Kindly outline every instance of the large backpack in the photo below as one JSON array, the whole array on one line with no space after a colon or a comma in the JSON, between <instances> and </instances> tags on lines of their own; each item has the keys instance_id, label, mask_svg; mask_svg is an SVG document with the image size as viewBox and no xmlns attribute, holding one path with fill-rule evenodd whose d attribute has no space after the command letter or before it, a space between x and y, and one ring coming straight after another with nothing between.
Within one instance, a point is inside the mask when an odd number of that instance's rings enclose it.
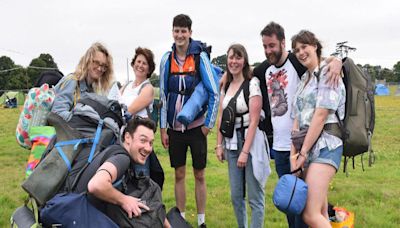
<instances>
[{"instance_id":1,"label":"large backpack","mask_svg":"<svg viewBox=\"0 0 400 228\"><path fill-rule=\"evenodd\" d=\"M344 76L343 81L346 88L346 96L345 115L343 123L343 140L344 144L343 155L345 156L344 167L344 171L346 170L346 166L350 157L353 161L353 169L354 167L354 156L361 155L363 171L364 170L363 161L363 153L368 152L369 154L369 167L375 162L375 157L372 148L371 141L375 124L375 114L374 91L374 84L369 74L361 69L349 58L345 58L343 61L343 70Z\"/></svg>"},{"instance_id":2,"label":"large backpack","mask_svg":"<svg viewBox=\"0 0 400 228\"><path fill-rule=\"evenodd\" d=\"M135 175L133 170L129 169L122 180L123 184L122 183L123 188L121 189L124 194L132 196L140 199L143 203L147 205L150 209L149 211L143 211L141 216L137 217L129 218L125 211L119 206L114 204L107 204L106 214L117 224L121 227L137 227L158 228L162 228L166 217L166 212L165 207L162 201L162 197L161 190L158 184L153 181L150 177L146 176L139 176Z\"/></svg>"},{"instance_id":3,"label":"large backpack","mask_svg":"<svg viewBox=\"0 0 400 228\"><path fill-rule=\"evenodd\" d=\"M200 78L200 53L196 53L198 54L194 54L195 67L195 71L193 72L183 72L179 74L187 74L192 75L197 78ZM200 42L201 48L201 52L205 52L207 55L210 60L211 50L212 52L212 46L208 46L206 43ZM172 57L172 53L170 50L169 55L169 70L168 75L169 73L168 80L172 74L171 71ZM198 83L192 83L192 87L189 90L188 96L189 94L190 96L193 92L197 84ZM169 85L169 83L166 84Z\"/></svg>"},{"instance_id":4,"label":"large backpack","mask_svg":"<svg viewBox=\"0 0 400 228\"><path fill-rule=\"evenodd\" d=\"M343 121L339 121L339 128L335 129L327 129L328 132L342 138L343 142L344 169L343 170L345 173L349 159L352 159L353 167L354 169L354 157L361 154L362 169L364 170L363 159L363 154L368 151L369 155L369 167L376 160L372 148L371 141L374 129L375 121L374 89L374 85L369 74L361 69L349 58L345 58L343 61L343 65L342 70L344 75L343 80L346 90L345 116ZM339 119L337 111L336 115Z\"/></svg>"},{"instance_id":5,"label":"large backpack","mask_svg":"<svg viewBox=\"0 0 400 228\"><path fill-rule=\"evenodd\" d=\"M36 201L39 205L43 205L46 201L53 197L61 188L68 188L68 183L69 177L74 176L88 163L92 161L95 154L101 151L108 145L114 143L114 138L119 136L119 129L123 123L121 108L117 101L112 101L98 95L91 94L91 95L79 100L75 108L71 119L67 124L59 115L50 112L48 118L49 123L55 127L57 140L54 146L51 150L41 161L26 181L22 185L23 189L29 193Z\"/></svg>"}]
</instances>

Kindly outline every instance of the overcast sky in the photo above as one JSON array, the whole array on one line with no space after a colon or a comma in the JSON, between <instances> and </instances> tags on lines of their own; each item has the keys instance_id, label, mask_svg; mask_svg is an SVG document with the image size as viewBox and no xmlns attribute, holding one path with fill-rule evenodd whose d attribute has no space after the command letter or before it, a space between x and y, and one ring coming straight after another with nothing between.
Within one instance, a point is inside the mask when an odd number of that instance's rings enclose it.
<instances>
[{"instance_id":1,"label":"overcast sky","mask_svg":"<svg viewBox=\"0 0 400 228\"><path fill-rule=\"evenodd\" d=\"M0 0L0 56L6 55L12 58L16 64L26 66L41 53L48 53L53 56L61 71L65 74L73 72L80 58L93 42L99 41L105 44L113 55L116 76L121 82L127 79L127 59L131 59L137 46L147 47L154 51L157 67L163 54L170 49L173 42L172 35L172 18L179 13L186 13L193 19L192 37L212 45L213 49L212 57L216 57L225 53L231 43L242 43L247 49L251 63L263 61L265 58L259 33L265 25L272 21L279 23L286 29L287 49L291 46L290 37L302 29L307 29L315 33L322 42L325 56L334 52L336 42L348 41L348 45L358 49L348 55L358 63L377 65L391 69L396 62L400 60L400 1L396 0L385 1L361 0L339 0L333 1L311 0L250 1L222 0L125 0L110 1L106 0L25 0Z\"/></svg>"}]
</instances>

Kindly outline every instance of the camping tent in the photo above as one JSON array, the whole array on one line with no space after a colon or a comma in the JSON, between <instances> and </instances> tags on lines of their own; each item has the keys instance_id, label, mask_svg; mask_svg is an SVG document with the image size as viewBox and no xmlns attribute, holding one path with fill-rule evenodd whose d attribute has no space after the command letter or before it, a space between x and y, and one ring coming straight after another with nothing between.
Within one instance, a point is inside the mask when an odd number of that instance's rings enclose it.
<instances>
[{"instance_id":1,"label":"camping tent","mask_svg":"<svg viewBox=\"0 0 400 228\"><path fill-rule=\"evenodd\" d=\"M383 84L377 84L375 88L375 94L378 96L385 96L390 95L390 93L388 87Z\"/></svg>"},{"instance_id":2,"label":"camping tent","mask_svg":"<svg viewBox=\"0 0 400 228\"><path fill-rule=\"evenodd\" d=\"M17 100L17 104L19 105L23 105L24 103L25 98L25 94L21 91L6 91L8 92L4 92L0 97L0 104L3 105L5 104L7 98L12 99L12 98L16 98Z\"/></svg>"}]
</instances>

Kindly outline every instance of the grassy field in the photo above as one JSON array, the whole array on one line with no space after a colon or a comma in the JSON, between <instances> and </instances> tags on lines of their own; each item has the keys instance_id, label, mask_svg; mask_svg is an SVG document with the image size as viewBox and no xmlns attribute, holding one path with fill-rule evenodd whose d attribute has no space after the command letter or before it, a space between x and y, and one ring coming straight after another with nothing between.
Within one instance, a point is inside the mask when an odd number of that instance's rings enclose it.
<instances>
[{"instance_id":1,"label":"grassy field","mask_svg":"<svg viewBox=\"0 0 400 228\"><path fill-rule=\"evenodd\" d=\"M347 208L355 213L356 227L397 227L400 222L400 114L400 97L389 96L385 97L376 97L376 126L372 144L376 155L376 163L371 167L366 166L365 171L362 172L360 158L355 159L356 169L349 168L349 174L348 178L342 171L337 174L331 186L329 201L333 204ZM29 152L19 147L15 141L15 128L19 114L17 109L0 109L0 223L0 227L9 227L9 219L11 214L18 206L22 205L26 195L20 187L24 177L24 168ZM230 199L227 168L227 164L218 162L214 154L216 135L213 131L209 137L208 162L206 172L208 194L207 195L207 205L206 218L208 227L235 227L236 223ZM277 176L274 171L267 182L266 195L265 227L287 227L284 215L275 208L271 200L273 190L277 180ZM158 135L155 147L166 173L166 181L164 187L163 198L168 210L175 205L173 186L173 169L170 168L168 154L162 147ZM192 171L188 168L187 181L187 202L186 217L192 225L197 226L197 216L194 197L194 184ZM391 90L392 94L396 88L392 86Z\"/></svg>"}]
</instances>

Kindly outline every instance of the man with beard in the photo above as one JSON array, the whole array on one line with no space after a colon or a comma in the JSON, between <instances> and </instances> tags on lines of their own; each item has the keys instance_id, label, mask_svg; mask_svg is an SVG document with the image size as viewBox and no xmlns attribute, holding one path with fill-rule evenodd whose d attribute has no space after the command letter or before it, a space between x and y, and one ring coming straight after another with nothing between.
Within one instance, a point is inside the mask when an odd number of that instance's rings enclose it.
<instances>
[{"instance_id":1,"label":"man with beard","mask_svg":"<svg viewBox=\"0 0 400 228\"><path fill-rule=\"evenodd\" d=\"M263 96L263 108L266 114L266 118L260 128L264 128L271 141L271 135L273 135L273 141L271 153L275 160L275 165L276 171L279 177L291 172L290 163L291 131L293 124L293 120L290 116L292 101L301 77L308 70L302 66L293 53L285 50L285 38L284 29L278 24L274 22L270 22L261 32L262 40L265 54L267 58L264 62L254 69L254 75L260 79ZM341 60L331 57L327 59L332 86L337 85L337 81L340 76L341 66ZM290 227L309 227L301 220L301 216L287 215L287 219Z\"/></svg>"}]
</instances>

